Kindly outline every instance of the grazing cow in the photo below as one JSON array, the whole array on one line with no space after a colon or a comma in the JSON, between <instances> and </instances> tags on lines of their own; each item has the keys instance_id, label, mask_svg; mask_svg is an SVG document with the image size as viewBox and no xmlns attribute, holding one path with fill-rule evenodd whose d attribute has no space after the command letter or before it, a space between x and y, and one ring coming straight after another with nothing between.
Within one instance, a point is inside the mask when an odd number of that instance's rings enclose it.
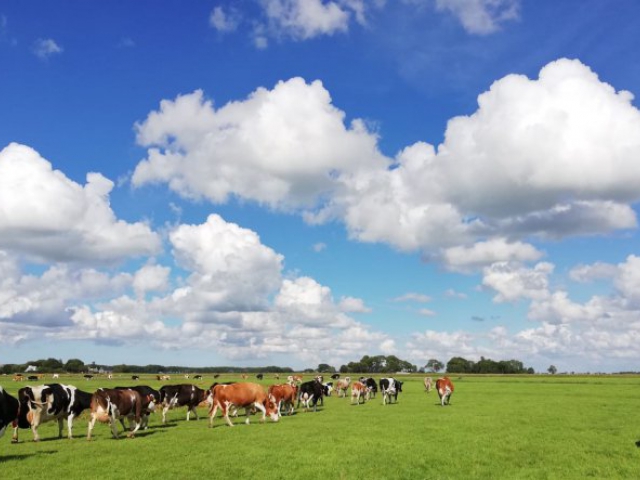
<instances>
[{"instance_id":1,"label":"grazing cow","mask_svg":"<svg viewBox=\"0 0 640 480\"><path fill-rule=\"evenodd\" d=\"M97 420L103 423L110 423L112 434L115 439L119 439L117 423L120 418L132 416L136 427L127 433L127 437L133 438L141 426L141 417L143 409L143 401L140 394L136 391L131 389L122 390L112 389L99 389L91 396L91 417L88 425L87 440L91 440L92 431Z\"/></svg>"},{"instance_id":2,"label":"grazing cow","mask_svg":"<svg viewBox=\"0 0 640 480\"><path fill-rule=\"evenodd\" d=\"M194 378L196 380L202 380L203 376L202 378L202 375L195 375Z\"/></svg>"},{"instance_id":3,"label":"grazing cow","mask_svg":"<svg viewBox=\"0 0 640 480\"><path fill-rule=\"evenodd\" d=\"M113 377L113 376L112 374L108 374L107 377L110 381Z\"/></svg>"},{"instance_id":4,"label":"grazing cow","mask_svg":"<svg viewBox=\"0 0 640 480\"><path fill-rule=\"evenodd\" d=\"M254 407L263 413L261 421L264 422L267 415L276 423L279 419L277 405L272 401L267 393L261 385L254 383L244 382L226 385L220 384L212 386L211 391L213 400L211 408L209 412L209 426L212 427L214 418L218 408L222 409L222 414L229 426L234 426L229 417L230 407L244 408L246 413L246 424L250 423L249 415L252 407Z\"/></svg>"},{"instance_id":5,"label":"grazing cow","mask_svg":"<svg viewBox=\"0 0 640 480\"><path fill-rule=\"evenodd\" d=\"M303 403L305 412L312 406L314 411L317 411L317 404L319 400L323 406L323 397L325 393L325 388L319 380L315 379L314 380L302 383L300 386L298 395L297 408L299 408L301 402Z\"/></svg>"},{"instance_id":6,"label":"grazing cow","mask_svg":"<svg viewBox=\"0 0 640 480\"><path fill-rule=\"evenodd\" d=\"M291 415L294 410L294 404L297 397L297 393L298 387L287 384L280 385L273 385L268 388L268 393L271 399L277 406L277 410L280 415L281 407L285 407L285 412L288 408L288 414Z\"/></svg>"},{"instance_id":7,"label":"grazing cow","mask_svg":"<svg viewBox=\"0 0 640 480\"><path fill-rule=\"evenodd\" d=\"M187 379L191 378L190 377L190 375L188 374L184 374L184 378Z\"/></svg>"},{"instance_id":8,"label":"grazing cow","mask_svg":"<svg viewBox=\"0 0 640 480\"><path fill-rule=\"evenodd\" d=\"M247 379L248 377L248 375L246 374L241 374L241 378L243 379Z\"/></svg>"},{"instance_id":9,"label":"grazing cow","mask_svg":"<svg viewBox=\"0 0 640 480\"><path fill-rule=\"evenodd\" d=\"M91 380L93 377L93 375L88 374L84 374L86 375L83 375L86 380Z\"/></svg>"},{"instance_id":10,"label":"grazing cow","mask_svg":"<svg viewBox=\"0 0 640 480\"><path fill-rule=\"evenodd\" d=\"M333 382L326 382L328 383L323 383L324 392L326 396L331 396L332 392L334 389Z\"/></svg>"},{"instance_id":11,"label":"grazing cow","mask_svg":"<svg viewBox=\"0 0 640 480\"><path fill-rule=\"evenodd\" d=\"M9 425L13 425L15 427L17 421L19 409L19 403L17 399L12 396L0 386L0 438L4 435L5 431Z\"/></svg>"},{"instance_id":12,"label":"grazing cow","mask_svg":"<svg viewBox=\"0 0 640 480\"><path fill-rule=\"evenodd\" d=\"M451 396L454 390L454 387L451 381L448 377L444 377L437 379L435 384L442 406L449 405Z\"/></svg>"},{"instance_id":13,"label":"grazing cow","mask_svg":"<svg viewBox=\"0 0 640 480\"><path fill-rule=\"evenodd\" d=\"M114 387L114 389L121 390L127 390L129 389L137 391L140 395L142 401L141 428L145 430L148 429L149 414L155 411L155 407L160 401L160 395L159 391L145 385L138 385L140 386L122 387ZM120 417L120 422L125 430L124 419ZM130 425L131 429L131 422L133 414L129 414Z\"/></svg>"},{"instance_id":14,"label":"grazing cow","mask_svg":"<svg viewBox=\"0 0 640 480\"><path fill-rule=\"evenodd\" d=\"M140 375L132 375L131 379L135 381L138 381L140 377L138 376Z\"/></svg>"},{"instance_id":15,"label":"grazing cow","mask_svg":"<svg viewBox=\"0 0 640 480\"><path fill-rule=\"evenodd\" d=\"M402 382L399 381L393 378L382 378L379 382L380 390L383 396L383 405L388 403L397 402L398 393L402 392Z\"/></svg>"},{"instance_id":16,"label":"grazing cow","mask_svg":"<svg viewBox=\"0 0 640 480\"><path fill-rule=\"evenodd\" d=\"M170 409L185 406L187 406L187 411L186 420L189 421L191 412L195 413L196 420L198 419L197 408L201 403L208 401L209 391L190 384L180 384L178 385L167 385L160 388L160 402L163 407L162 413L163 417L162 423L166 424L166 414Z\"/></svg>"},{"instance_id":17,"label":"grazing cow","mask_svg":"<svg viewBox=\"0 0 640 480\"><path fill-rule=\"evenodd\" d=\"M27 377L27 379L30 381L35 381L39 380L39 377L36 375L32 375Z\"/></svg>"},{"instance_id":18,"label":"grazing cow","mask_svg":"<svg viewBox=\"0 0 640 480\"><path fill-rule=\"evenodd\" d=\"M334 380L336 380L340 378L340 374L336 373L332 375L331 374L331 378Z\"/></svg>"},{"instance_id":19,"label":"grazing cow","mask_svg":"<svg viewBox=\"0 0 640 480\"><path fill-rule=\"evenodd\" d=\"M22 381L24 380L24 376L21 374L17 374L13 376L13 381Z\"/></svg>"},{"instance_id":20,"label":"grazing cow","mask_svg":"<svg viewBox=\"0 0 640 480\"><path fill-rule=\"evenodd\" d=\"M351 380L349 376L348 376L343 379L338 380L336 383L335 390L336 388L338 398L339 397L346 397L347 395L347 391L349 387Z\"/></svg>"},{"instance_id":21,"label":"grazing cow","mask_svg":"<svg viewBox=\"0 0 640 480\"><path fill-rule=\"evenodd\" d=\"M20 404L20 410L17 423L14 427L12 442L18 442L18 428L31 428L33 435L33 440L37 442L40 438L37 430L39 425L48 421L57 420L59 429L59 438L62 438L63 419L67 419L68 439L72 438L73 419L78 417L82 411L90 407L91 394L80 390L74 386L58 384L47 384L38 386L21 388L18 392L18 400Z\"/></svg>"},{"instance_id":22,"label":"grazing cow","mask_svg":"<svg viewBox=\"0 0 640 480\"><path fill-rule=\"evenodd\" d=\"M55 379L59 379L59 375L58 373L54 373L53 375L52 373L52 378Z\"/></svg>"},{"instance_id":23,"label":"grazing cow","mask_svg":"<svg viewBox=\"0 0 640 480\"><path fill-rule=\"evenodd\" d=\"M355 381L351 386L351 404L353 404L355 398L356 402L356 406L360 404L360 399L362 399L362 403L365 403L366 399L367 392L367 388L365 384L359 381Z\"/></svg>"},{"instance_id":24,"label":"grazing cow","mask_svg":"<svg viewBox=\"0 0 640 480\"><path fill-rule=\"evenodd\" d=\"M264 376L262 373L260 373L256 375L256 377L258 380L262 380Z\"/></svg>"},{"instance_id":25,"label":"grazing cow","mask_svg":"<svg viewBox=\"0 0 640 480\"><path fill-rule=\"evenodd\" d=\"M280 377L280 376L277 372L275 375L274 373L274 378L277 379L281 378Z\"/></svg>"},{"instance_id":26,"label":"grazing cow","mask_svg":"<svg viewBox=\"0 0 640 480\"><path fill-rule=\"evenodd\" d=\"M215 374L214 377L214 379L216 379L221 375L219 374Z\"/></svg>"},{"instance_id":27,"label":"grazing cow","mask_svg":"<svg viewBox=\"0 0 640 480\"><path fill-rule=\"evenodd\" d=\"M424 385L426 393L430 393L430 392L432 389L433 388L432 379L431 377L425 377L424 380Z\"/></svg>"},{"instance_id":28,"label":"grazing cow","mask_svg":"<svg viewBox=\"0 0 640 480\"><path fill-rule=\"evenodd\" d=\"M163 381L170 380L170 376L168 375L158 375L156 376L158 381Z\"/></svg>"}]
</instances>

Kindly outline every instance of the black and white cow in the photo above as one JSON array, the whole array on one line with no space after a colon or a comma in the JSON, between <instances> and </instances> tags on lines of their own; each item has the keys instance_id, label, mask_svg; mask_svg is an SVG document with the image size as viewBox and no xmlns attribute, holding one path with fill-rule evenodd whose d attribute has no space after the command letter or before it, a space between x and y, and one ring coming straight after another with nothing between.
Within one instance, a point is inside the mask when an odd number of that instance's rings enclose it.
<instances>
[{"instance_id":1,"label":"black and white cow","mask_svg":"<svg viewBox=\"0 0 640 480\"><path fill-rule=\"evenodd\" d=\"M380 390L383 396L383 405L387 403L397 402L398 393L402 392L402 382L399 381L393 378L382 378L379 382Z\"/></svg>"},{"instance_id":2,"label":"black and white cow","mask_svg":"<svg viewBox=\"0 0 640 480\"><path fill-rule=\"evenodd\" d=\"M163 408L162 413L163 416L162 423L166 424L166 414L169 409L180 407L187 406L187 414L186 418L189 422L192 411L198 420L197 408L202 402L211 402L211 394L209 390L204 390L192 384L181 384L179 385L166 385L160 388L160 402Z\"/></svg>"},{"instance_id":3,"label":"black and white cow","mask_svg":"<svg viewBox=\"0 0 640 480\"><path fill-rule=\"evenodd\" d=\"M297 407L298 409L302 401L306 412L312 405L314 412L317 411L317 405L319 401L322 406L323 404L323 399L324 395L328 395L329 389L322 385L321 381L317 378L314 380L302 383L299 388Z\"/></svg>"},{"instance_id":4,"label":"black and white cow","mask_svg":"<svg viewBox=\"0 0 640 480\"><path fill-rule=\"evenodd\" d=\"M362 383L364 383L367 388L367 392L369 396L369 398L375 398L376 394L378 390L378 387L374 378L370 377L363 380Z\"/></svg>"},{"instance_id":5,"label":"black and white cow","mask_svg":"<svg viewBox=\"0 0 640 480\"><path fill-rule=\"evenodd\" d=\"M148 429L149 414L155 411L155 407L160 401L160 395L159 391L145 385L138 385L140 386L122 387L114 387L118 390L125 390L130 389L136 391L140 394L142 403L141 422L141 428L145 430ZM125 430L124 419L120 417L120 422ZM131 421L133 416L133 412L129 417L130 427L131 429Z\"/></svg>"},{"instance_id":6,"label":"black and white cow","mask_svg":"<svg viewBox=\"0 0 640 480\"><path fill-rule=\"evenodd\" d=\"M19 408L19 403L17 399L12 396L0 386L0 438L4 435L6 428L10 425L14 426L17 421Z\"/></svg>"},{"instance_id":7,"label":"black and white cow","mask_svg":"<svg viewBox=\"0 0 640 480\"><path fill-rule=\"evenodd\" d=\"M26 387L18 390L18 400L20 404L20 408L17 425L14 429L12 441L18 443L18 428L31 428L33 435L33 440L37 442L40 438L37 429L40 424L50 421L57 420L59 429L59 438L62 438L63 420L67 419L68 435L69 439L73 438L72 431L74 417L78 417L82 411L90 407L91 397L90 393L79 390L75 386L58 384L49 384L32 387Z\"/></svg>"}]
</instances>

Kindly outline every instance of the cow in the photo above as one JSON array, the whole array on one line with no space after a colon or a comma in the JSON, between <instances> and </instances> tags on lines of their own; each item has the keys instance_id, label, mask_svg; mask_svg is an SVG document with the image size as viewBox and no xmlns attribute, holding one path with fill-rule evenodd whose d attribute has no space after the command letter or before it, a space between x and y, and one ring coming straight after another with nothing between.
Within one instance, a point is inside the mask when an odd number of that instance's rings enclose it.
<instances>
[{"instance_id":1,"label":"cow","mask_svg":"<svg viewBox=\"0 0 640 480\"><path fill-rule=\"evenodd\" d=\"M4 435L5 431L9 425L15 426L17 422L19 410L19 403L17 399L12 396L0 386L0 438Z\"/></svg>"},{"instance_id":2,"label":"cow","mask_svg":"<svg viewBox=\"0 0 640 480\"><path fill-rule=\"evenodd\" d=\"M336 373L332 375L331 374L331 378L334 380L336 380L340 378L340 374Z\"/></svg>"},{"instance_id":3,"label":"cow","mask_svg":"<svg viewBox=\"0 0 640 480\"><path fill-rule=\"evenodd\" d=\"M37 381L39 380L39 376L35 375L31 375L27 377L27 380L32 381Z\"/></svg>"},{"instance_id":4,"label":"cow","mask_svg":"<svg viewBox=\"0 0 640 480\"><path fill-rule=\"evenodd\" d=\"M135 381L138 381L140 377L138 376L140 375L132 375L131 379Z\"/></svg>"},{"instance_id":5,"label":"cow","mask_svg":"<svg viewBox=\"0 0 640 480\"><path fill-rule=\"evenodd\" d=\"M256 375L256 377L258 380L262 380L264 376L262 373L260 373Z\"/></svg>"},{"instance_id":6,"label":"cow","mask_svg":"<svg viewBox=\"0 0 640 480\"><path fill-rule=\"evenodd\" d=\"M86 375L83 375L86 380L91 380L93 377L93 375L88 374L84 374Z\"/></svg>"},{"instance_id":7,"label":"cow","mask_svg":"<svg viewBox=\"0 0 640 480\"><path fill-rule=\"evenodd\" d=\"M323 386L325 393L326 396L331 396L333 389L334 389L333 382L326 382L328 383L323 383Z\"/></svg>"},{"instance_id":8,"label":"cow","mask_svg":"<svg viewBox=\"0 0 640 480\"><path fill-rule=\"evenodd\" d=\"M55 379L59 379L59 375L58 373L54 373L53 375L52 373L52 378Z\"/></svg>"},{"instance_id":9,"label":"cow","mask_svg":"<svg viewBox=\"0 0 640 480\"><path fill-rule=\"evenodd\" d=\"M393 378L382 378L379 382L380 390L383 396L383 405L388 403L397 402L398 393L402 392L402 382L399 381Z\"/></svg>"},{"instance_id":10,"label":"cow","mask_svg":"<svg viewBox=\"0 0 640 480\"><path fill-rule=\"evenodd\" d=\"M362 383L366 385L367 389L367 393L369 398L375 398L376 394L378 390L378 386L374 378L370 377L365 379Z\"/></svg>"},{"instance_id":11,"label":"cow","mask_svg":"<svg viewBox=\"0 0 640 480\"><path fill-rule=\"evenodd\" d=\"M140 394L136 391L131 389L124 390L110 389L99 389L91 396L91 416L88 424L87 439L90 442L93 429L97 421L110 424L112 435L115 439L119 439L117 422L120 418L132 416L135 426L132 430L127 433L127 438L133 438L141 426L141 417L143 409L143 401Z\"/></svg>"},{"instance_id":12,"label":"cow","mask_svg":"<svg viewBox=\"0 0 640 480\"><path fill-rule=\"evenodd\" d=\"M140 386L122 387L114 387L114 389L121 390L127 390L129 389L137 391L140 395L142 400L141 427L139 427L147 431L150 412L155 412L155 407L160 401L160 395L159 391L145 385L138 385ZM120 422L125 430L124 419L120 417ZM133 415L129 415L130 424Z\"/></svg>"},{"instance_id":13,"label":"cow","mask_svg":"<svg viewBox=\"0 0 640 480\"><path fill-rule=\"evenodd\" d=\"M362 403L365 403L367 394L367 388L365 384L359 381L355 381L351 386L351 404L353 404L355 398L356 405L360 405L360 399L362 399Z\"/></svg>"},{"instance_id":14,"label":"cow","mask_svg":"<svg viewBox=\"0 0 640 480\"><path fill-rule=\"evenodd\" d=\"M436 380L435 386L439 396L441 402L441 406L450 405L450 401L451 397L454 391L454 387L452 381L447 377L443 377Z\"/></svg>"},{"instance_id":15,"label":"cow","mask_svg":"<svg viewBox=\"0 0 640 480\"><path fill-rule=\"evenodd\" d=\"M301 402L303 403L305 412L312 406L314 411L317 411L318 400L323 406L323 397L327 390L318 379L313 379L315 380L305 382L300 385L298 395L297 408L299 408Z\"/></svg>"},{"instance_id":16,"label":"cow","mask_svg":"<svg viewBox=\"0 0 640 480\"><path fill-rule=\"evenodd\" d=\"M91 394L78 389L74 386L59 384L48 384L38 386L21 388L18 392L18 400L20 404L20 410L17 423L14 427L12 442L18 443L18 428L31 428L34 442L38 442L40 438L37 430L39 425L48 421L57 420L59 429L59 438L62 438L63 419L67 419L68 438L72 439L73 420L84 410L90 407Z\"/></svg>"},{"instance_id":17,"label":"cow","mask_svg":"<svg viewBox=\"0 0 640 480\"><path fill-rule=\"evenodd\" d=\"M18 381L22 381L24 380L24 376L21 374L17 374L13 376L13 380L14 382Z\"/></svg>"},{"instance_id":18,"label":"cow","mask_svg":"<svg viewBox=\"0 0 640 480\"><path fill-rule=\"evenodd\" d=\"M184 374L184 378L187 379L191 378L190 377L190 375L188 374Z\"/></svg>"},{"instance_id":19,"label":"cow","mask_svg":"<svg viewBox=\"0 0 640 480\"><path fill-rule=\"evenodd\" d=\"M426 393L430 393L433 387L432 378L430 377L425 377L424 380L424 385Z\"/></svg>"},{"instance_id":20,"label":"cow","mask_svg":"<svg viewBox=\"0 0 640 480\"><path fill-rule=\"evenodd\" d=\"M339 397L346 397L347 395L347 391L349 387L351 380L349 376L348 376L343 379L338 380L336 383L335 390L336 388L338 398Z\"/></svg>"},{"instance_id":21,"label":"cow","mask_svg":"<svg viewBox=\"0 0 640 480\"><path fill-rule=\"evenodd\" d=\"M213 385L211 389L212 399L212 404L209 414L209 426L213 428L213 421L218 408L220 408L227 424L232 427L234 426L229 417L230 407L244 408L247 416L245 423L250 424L249 414L252 406L264 413L260 422L265 421L267 415L276 423L279 419L277 405L270 399L268 394L261 385L255 383L245 382L226 385L222 384Z\"/></svg>"},{"instance_id":22,"label":"cow","mask_svg":"<svg viewBox=\"0 0 640 480\"><path fill-rule=\"evenodd\" d=\"M277 406L278 413L280 414L281 410L281 406L285 408L285 412L288 408L288 415L292 414L294 410L294 404L297 397L297 393L298 387L287 384L283 384L281 385L271 385L268 389L268 393L271 399Z\"/></svg>"},{"instance_id":23,"label":"cow","mask_svg":"<svg viewBox=\"0 0 640 480\"><path fill-rule=\"evenodd\" d=\"M107 377L110 381L113 377L113 376L112 374L108 374Z\"/></svg>"},{"instance_id":24,"label":"cow","mask_svg":"<svg viewBox=\"0 0 640 480\"><path fill-rule=\"evenodd\" d=\"M202 380L203 376L202 378L202 375L195 375L194 378L196 380Z\"/></svg>"},{"instance_id":25,"label":"cow","mask_svg":"<svg viewBox=\"0 0 640 480\"><path fill-rule=\"evenodd\" d=\"M241 378L243 379L247 379L248 377L248 375L246 374L241 374Z\"/></svg>"},{"instance_id":26,"label":"cow","mask_svg":"<svg viewBox=\"0 0 640 480\"><path fill-rule=\"evenodd\" d=\"M214 377L214 379L216 379L221 375L219 374L215 374Z\"/></svg>"},{"instance_id":27,"label":"cow","mask_svg":"<svg viewBox=\"0 0 640 480\"><path fill-rule=\"evenodd\" d=\"M191 384L180 384L178 385L166 385L160 388L160 402L163 408L162 413L163 416L162 423L166 424L166 414L170 409L185 406L187 406L187 413L186 420L189 421L191 412L195 413L196 420L198 419L197 408L201 403L208 401L209 392Z\"/></svg>"}]
</instances>

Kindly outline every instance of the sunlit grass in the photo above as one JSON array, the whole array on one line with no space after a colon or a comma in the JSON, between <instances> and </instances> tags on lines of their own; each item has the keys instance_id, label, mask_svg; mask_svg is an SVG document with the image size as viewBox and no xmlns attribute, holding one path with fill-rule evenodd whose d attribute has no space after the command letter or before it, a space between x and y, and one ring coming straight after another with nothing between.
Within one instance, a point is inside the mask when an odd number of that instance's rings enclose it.
<instances>
[{"instance_id":1,"label":"sunlit grass","mask_svg":"<svg viewBox=\"0 0 640 480\"><path fill-rule=\"evenodd\" d=\"M0 479L27 478L46 474L61 478L193 478L294 478L315 479L477 478L496 479L640 478L640 449L634 445L640 438L639 377L560 377L538 376L510 377L452 377L456 388L450 407L440 408L436 393L425 394L421 377L407 377L398 405L382 406L380 397L358 406L350 405L349 399L328 398L318 413L298 413L277 423L260 424L256 415L246 427L243 416L235 419L236 428L229 428L217 417L214 429L207 428L206 409L200 409L201 420L185 422L185 408L170 411L167 426L162 426L159 413L150 418L151 428L134 439L112 440L108 425L96 425L93 442L86 442L87 417L75 421L75 440L57 439L57 427L51 422L40 427L42 442L33 444L30 430L20 430L20 444L11 445L9 431L0 441ZM61 383L71 383L89 392L101 386L132 383L123 377L114 381L60 378ZM0 382L12 394L21 386L5 376ZM142 377L140 383L161 387L154 377ZM198 385L206 388L214 379L205 377ZM228 375L222 380L239 380ZM277 382L266 378L264 385Z\"/></svg>"}]
</instances>

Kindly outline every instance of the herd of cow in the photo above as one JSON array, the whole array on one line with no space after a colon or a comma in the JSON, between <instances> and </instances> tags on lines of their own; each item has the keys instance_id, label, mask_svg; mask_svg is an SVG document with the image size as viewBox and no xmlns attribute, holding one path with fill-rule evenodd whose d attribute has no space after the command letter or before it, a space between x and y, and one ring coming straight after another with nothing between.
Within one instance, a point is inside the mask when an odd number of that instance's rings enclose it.
<instances>
[{"instance_id":1,"label":"herd of cow","mask_svg":"<svg viewBox=\"0 0 640 480\"><path fill-rule=\"evenodd\" d=\"M404 383L394 378L381 378L378 383L372 378L362 378L352 383L350 378L339 379L339 375L334 375L335 382L324 383L321 375L306 383L298 376L290 376L286 384L272 385L266 390L259 384L248 382L214 383L207 391L191 384L165 385L158 390L140 385L129 387L99 388L92 395L73 386L56 383L20 388L17 400L0 386L0 438L9 426L13 427L12 442L18 442L18 429L32 429L34 442L39 440L38 427L42 423L57 420L59 429L58 434L62 438L63 420L67 419L67 436L72 439L73 420L85 410L90 412L87 437L90 441L96 421L110 424L113 437L118 438L118 421L129 437L133 437L139 429L147 429L149 416L158 407L162 407L162 423L166 424L166 413L173 408L187 406L187 422L192 412L198 419L197 406L209 406L209 426L213 426L213 421L219 408L228 426L234 426L229 415L237 415L238 408L244 408L248 425L250 413L261 412L263 422L267 416L276 423L283 414L291 415L302 404L305 411L323 404L323 398L330 395L334 389L339 397L347 397L347 391L351 386L351 403L357 405L375 397L379 387L384 404L396 402ZM454 389L449 377L438 378L435 384L442 406L448 405ZM425 390L427 394L432 388L432 380L428 376L425 380ZM125 419L129 420L129 428L125 427Z\"/></svg>"}]
</instances>

